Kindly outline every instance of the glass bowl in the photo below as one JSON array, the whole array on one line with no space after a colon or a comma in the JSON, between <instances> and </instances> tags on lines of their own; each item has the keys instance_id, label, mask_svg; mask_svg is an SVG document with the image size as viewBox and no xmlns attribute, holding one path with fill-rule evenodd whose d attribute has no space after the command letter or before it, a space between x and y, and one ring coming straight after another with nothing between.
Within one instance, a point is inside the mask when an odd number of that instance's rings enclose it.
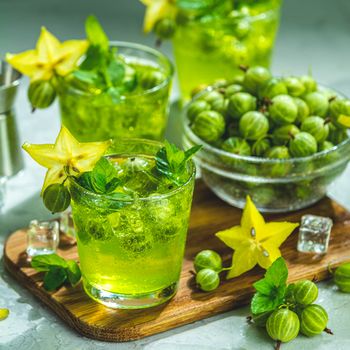
<instances>
[{"instance_id":1,"label":"glass bowl","mask_svg":"<svg viewBox=\"0 0 350 350\"><path fill-rule=\"evenodd\" d=\"M183 146L187 148L200 144L204 147L195 155L194 159L202 178L207 185L219 198L232 205L239 208L244 208L247 195L250 195L255 204L260 211L273 213L294 211L309 206L318 201L326 194L328 186L339 176L343 173L350 159L350 138L349 138L330 149L307 157L284 159L271 159L253 156L241 156L224 151L205 142L192 132L186 116L187 109L185 108L183 119ZM212 90L212 86L204 91Z\"/></svg>"}]
</instances>

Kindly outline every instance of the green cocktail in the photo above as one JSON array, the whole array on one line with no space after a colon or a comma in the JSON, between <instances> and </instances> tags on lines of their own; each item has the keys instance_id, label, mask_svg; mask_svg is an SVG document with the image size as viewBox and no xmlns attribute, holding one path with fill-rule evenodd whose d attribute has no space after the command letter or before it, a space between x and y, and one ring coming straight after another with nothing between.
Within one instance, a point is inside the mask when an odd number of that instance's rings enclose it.
<instances>
[{"instance_id":1,"label":"green cocktail","mask_svg":"<svg viewBox=\"0 0 350 350\"><path fill-rule=\"evenodd\" d=\"M78 249L85 291L94 299L109 307L122 308L142 308L159 304L171 298L176 292L182 265L195 176L195 169L192 162L188 163L180 185L175 185L165 177L158 176L155 170L155 155L162 146L158 143L150 141L132 140L118 143L109 159L117 171L119 184L111 194L98 194L86 189L80 179L70 181L70 188L72 203L73 218L77 235Z\"/></svg>"},{"instance_id":2,"label":"green cocktail","mask_svg":"<svg viewBox=\"0 0 350 350\"><path fill-rule=\"evenodd\" d=\"M183 100L189 100L192 90L202 86L211 84L220 79L233 79L242 74L239 68L240 64L251 66L256 65L269 66L272 52L279 23L280 0L271 0L257 1L241 0L235 1L233 8L230 1L219 1L216 11L212 9L207 13L204 7L201 12L197 9L194 16L189 12L188 19L178 23L173 41L174 54L181 92Z\"/></svg>"},{"instance_id":3,"label":"green cocktail","mask_svg":"<svg viewBox=\"0 0 350 350\"><path fill-rule=\"evenodd\" d=\"M111 43L111 49L116 48L116 59L125 65L125 74L123 83L123 93L115 98L92 84L85 84L82 80L78 80L72 75L66 78L59 91L59 100L62 122L80 142L93 141L101 141L109 138L132 137L138 137L157 140L163 139L167 122L169 94L173 72L173 68L169 60L160 52L142 45L120 42Z\"/></svg>"}]
</instances>

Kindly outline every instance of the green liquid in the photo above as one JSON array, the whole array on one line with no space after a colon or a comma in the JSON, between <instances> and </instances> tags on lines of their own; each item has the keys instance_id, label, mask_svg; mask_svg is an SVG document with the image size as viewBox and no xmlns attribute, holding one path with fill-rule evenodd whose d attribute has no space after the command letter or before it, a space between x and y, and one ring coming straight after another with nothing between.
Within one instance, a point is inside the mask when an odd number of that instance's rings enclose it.
<instances>
[{"instance_id":1,"label":"green liquid","mask_svg":"<svg viewBox=\"0 0 350 350\"><path fill-rule=\"evenodd\" d=\"M173 41L173 46L182 99L186 102L191 96L192 90L198 87L211 84L222 79L231 80L243 74L239 67L241 65L260 65L268 67L270 63L272 51L279 22L279 7L255 17L249 16L245 18L249 23L249 30L242 38L237 33L237 27L243 20L224 17L208 19L204 22L198 20L179 26Z\"/></svg>"},{"instance_id":2,"label":"green liquid","mask_svg":"<svg viewBox=\"0 0 350 350\"><path fill-rule=\"evenodd\" d=\"M91 89L87 93L71 86L68 81L62 93L60 93L59 99L62 122L80 142L95 141L100 141L112 138L122 138L133 137L159 140L163 139L167 122L168 110L168 103L170 87L170 82L165 82L161 87L146 91L138 84L133 91L122 96L119 102L114 102L107 93L102 93L97 89ZM136 72L136 76L141 76L144 72L155 71L159 71L163 73L166 80L166 72L146 60L129 59L128 63Z\"/></svg>"},{"instance_id":3,"label":"green liquid","mask_svg":"<svg viewBox=\"0 0 350 350\"><path fill-rule=\"evenodd\" d=\"M133 191L135 198L131 203L125 205L119 209L115 209L116 202L105 200L97 201L92 197L86 196L82 188L77 185L71 185L73 215L77 238L80 263L84 281L96 289L118 294L135 296L163 289L178 281L181 270L192 198L193 186L192 180L176 192L170 192L167 185L161 183L155 184L146 182L141 166L141 170L134 170L134 176L116 191L122 191L129 194ZM120 158L113 158L117 168L122 174L125 170L126 164L130 165L130 158ZM136 157L136 163L141 164L146 163L151 164L155 160L145 157ZM136 198L142 193L145 200ZM140 183L144 184L140 187L134 187ZM157 198L161 192L163 197Z\"/></svg>"}]
</instances>

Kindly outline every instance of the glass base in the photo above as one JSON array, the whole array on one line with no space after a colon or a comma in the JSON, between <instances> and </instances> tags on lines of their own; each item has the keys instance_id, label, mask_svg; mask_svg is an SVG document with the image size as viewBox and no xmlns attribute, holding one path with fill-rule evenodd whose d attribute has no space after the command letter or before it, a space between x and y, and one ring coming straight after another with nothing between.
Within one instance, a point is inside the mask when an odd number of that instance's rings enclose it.
<instances>
[{"instance_id":1,"label":"glass base","mask_svg":"<svg viewBox=\"0 0 350 350\"><path fill-rule=\"evenodd\" d=\"M152 292L140 294L121 294L103 290L99 289L92 285L87 281L83 280L84 289L88 296L94 300L110 308L119 309L138 309L147 308L162 304L172 298L176 294L178 287L178 283L176 282L167 287Z\"/></svg>"}]
</instances>

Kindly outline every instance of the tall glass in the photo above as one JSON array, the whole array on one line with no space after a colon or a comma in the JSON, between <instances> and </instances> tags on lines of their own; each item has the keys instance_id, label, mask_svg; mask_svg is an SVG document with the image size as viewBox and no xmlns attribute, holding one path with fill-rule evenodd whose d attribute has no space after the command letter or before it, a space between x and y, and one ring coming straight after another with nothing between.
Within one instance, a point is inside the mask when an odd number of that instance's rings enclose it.
<instances>
[{"instance_id":1,"label":"tall glass","mask_svg":"<svg viewBox=\"0 0 350 350\"><path fill-rule=\"evenodd\" d=\"M155 193L148 197L124 201L113 200L106 195L97 195L80 186L77 182L71 181L72 209L77 238L78 250L85 291L93 299L107 306L114 308L143 308L160 304L171 298L176 292L181 271L189 219L195 176L195 168L192 162L189 166L189 179L185 184L166 193L160 194ZM155 142L142 140L132 140L117 144L114 155L108 156L111 161L122 158L131 159L138 156L147 157L153 157L162 144Z\"/></svg>"},{"instance_id":2,"label":"tall glass","mask_svg":"<svg viewBox=\"0 0 350 350\"><path fill-rule=\"evenodd\" d=\"M131 66L138 72L142 74L148 70L153 70L161 72L165 78L161 83L153 88L129 93L122 96L118 102L113 101L107 93L102 93L97 89L90 91L86 91L68 82L65 83L59 95L59 100L62 122L80 142L105 140L111 138L137 137L158 140L163 140L169 109L169 96L173 72L173 67L168 58L158 51L142 45L124 42L112 42L111 47L117 49L117 55L121 56L127 64Z\"/></svg>"},{"instance_id":3,"label":"tall glass","mask_svg":"<svg viewBox=\"0 0 350 350\"><path fill-rule=\"evenodd\" d=\"M240 64L249 66L256 65L269 66L280 17L280 0L265 2L260 0L261 6L256 5L250 9L249 5L245 6L246 16L236 16L224 15L193 19L178 26L173 41L173 47L182 98L185 102L190 98L192 90L198 87L211 84L218 80L223 79L229 80L241 75Z\"/></svg>"}]
</instances>

